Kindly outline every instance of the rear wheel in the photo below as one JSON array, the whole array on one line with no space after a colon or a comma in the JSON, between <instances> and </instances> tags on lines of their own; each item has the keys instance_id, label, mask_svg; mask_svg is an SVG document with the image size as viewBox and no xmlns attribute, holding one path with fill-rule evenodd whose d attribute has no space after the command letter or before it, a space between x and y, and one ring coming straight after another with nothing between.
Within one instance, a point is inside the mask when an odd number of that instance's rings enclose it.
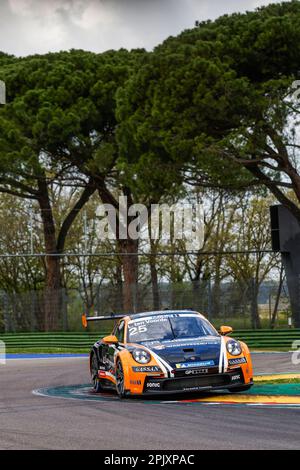
<instances>
[{"instance_id":1,"label":"rear wheel","mask_svg":"<svg viewBox=\"0 0 300 470\"><path fill-rule=\"evenodd\" d=\"M98 372L99 368L97 356L94 352L91 357L91 374L92 382L94 390L97 393L99 393L104 390L103 389L101 382L101 381L98 376Z\"/></svg>"},{"instance_id":2,"label":"rear wheel","mask_svg":"<svg viewBox=\"0 0 300 470\"><path fill-rule=\"evenodd\" d=\"M125 393L125 387L124 372L121 360L118 360L116 366L116 389L118 394L120 398L124 398L126 394Z\"/></svg>"},{"instance_id":3,"label":"rear wheel","mask_svg":"<svg viewBox=\"0 0 300 470\"><path fill-rule=\"evenodd\" d=\"M246 386L235 387L231 389L228 389L230 392L231 393L241 392L246 391L250 389L252 385L244 385Z\"/></svg>"}]
</instances>

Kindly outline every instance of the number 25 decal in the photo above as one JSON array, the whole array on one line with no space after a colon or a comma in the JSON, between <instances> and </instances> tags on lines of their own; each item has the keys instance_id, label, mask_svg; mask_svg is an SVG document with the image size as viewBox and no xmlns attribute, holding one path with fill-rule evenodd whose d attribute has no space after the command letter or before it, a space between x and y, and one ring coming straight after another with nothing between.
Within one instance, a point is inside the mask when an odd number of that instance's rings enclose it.
<instances>
[{"instance_id":1,"label":"number 25 decal","mask_svg":"<svg viewBox=\"0 0 300 470\"><path fill-rule=\"evenodd\" d=\"M133 327L129 328L129 332L131 336L133 336L139 333L143 333L147 331L147 327L145 325L141 325L137 327Z\"/></svg>"}]
</instances>

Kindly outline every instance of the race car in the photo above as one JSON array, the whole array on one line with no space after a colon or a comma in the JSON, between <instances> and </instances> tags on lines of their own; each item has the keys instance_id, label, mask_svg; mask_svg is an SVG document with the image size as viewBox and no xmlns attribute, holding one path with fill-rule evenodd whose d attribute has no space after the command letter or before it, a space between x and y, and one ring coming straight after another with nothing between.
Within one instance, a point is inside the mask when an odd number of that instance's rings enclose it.
<instances>
[{"instance_id":1,"label":"race car","mask_svg":"<svg viewBox=\"0 0 300 470\"><path fill-rule=\"evenodd\" d=\"M101 339L94 344L90 353L90 372L95 392L103 392L111 389L116 390L120 398L126 397L220 390L226 389L233 393L248 390L253 384L253 374L251 357L247 345L226 335L232 332L232 327L222 326L219 333L203 315L191 310L169 310L139 313L125 316L121 315L87 317L84 313L81 324L86 328L89 321L116 320L112 334Z\"/></svg>"}]
</instances>

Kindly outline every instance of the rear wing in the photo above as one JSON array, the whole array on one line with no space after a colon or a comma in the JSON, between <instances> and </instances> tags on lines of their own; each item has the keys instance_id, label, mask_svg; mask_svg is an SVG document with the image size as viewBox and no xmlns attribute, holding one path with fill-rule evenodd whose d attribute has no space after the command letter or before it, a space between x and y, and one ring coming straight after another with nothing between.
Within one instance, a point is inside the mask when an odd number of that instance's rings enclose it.
<instances>
[{"instance_id":1,"label":"rear wing","mask_svg":"<svg viewBox=\"0 0 300 470\"><path fill-rule=\"evenodd\" d=\"M124 318L125 315L112 314L103 316L96 316L88 317L85 313L83 314L82 315L82 324L84 328L87 328L89 320L90 321L98 321L111 320L115 320Z\"/></svg>"}]
</instances>

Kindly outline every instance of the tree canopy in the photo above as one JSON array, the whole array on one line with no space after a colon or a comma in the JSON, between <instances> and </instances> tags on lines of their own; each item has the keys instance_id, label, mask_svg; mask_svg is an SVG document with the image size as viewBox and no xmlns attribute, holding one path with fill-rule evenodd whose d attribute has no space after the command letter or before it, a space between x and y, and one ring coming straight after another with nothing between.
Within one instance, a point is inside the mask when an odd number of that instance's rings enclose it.
<instances>
[{"instance_id":1,"label":"tree canopy","mask_svg":"<svg viewBox=\"0 0 300 470\"><path fill-rule=\"evenodd\" d=\"M300 219L298 204L300 200L300 190L297 157L299 146L297 131L299 112L299 101L295 99L293 85L299 71L300 53L300 2L293 1L267 7L243 14L227 15L213 22L200 23L197 27L167 40L148 56L148 61L127 84L126 89L120 92L119 105L119 114L121 121L119 136L124 155L133 145L137 150L133 154L143 153L145 160L160 156L165 161L169 158L184 174L185 179L196 184L232 188L244 187L248 185L264 185ZM288 196L286 188L292 188L298 203ZM134 163L136 171L143 171L138 162Z\"/></svg>"},{"instance_id":2,"label":"tree canopy","mask_svg":"<svg viewBox=\"0 0 300 470\"><path fill-rule=\"evenodd\" d=\"M25 198L37 199L41 206L42 216L44 220L45 250L49 254L62 253L68 231L78 212L97 188L103 201L117 204L113 192L122 189L122 178L124 165L118 170L118 149L115 139L117 123L115 113L115 95L118 88L122 85L144 56L144 50L125 51L109 51L103 54L94 54L89 52L71 50L73 51L29 57L2 66L0 70L8 89L8 104L1 110L0 119L0 191ZM47 194L47 185L54 183L82 186L84 191L60 227L55 227L55 223L51 210L51 203ZM52 256L48 260L48 267L53 266L49 282L56 290L59 286L58 258ZM130 194L130 189L126 189L126 194Z\"/></svg>"},{"instance_id":3,"label":"tree canopy","mask_svg":"<svg viewBox=\"0 0 300 470\"><path fill-rule=\"evenodd\" d=\"M97 190L102 201L118 207L118 195L128 196L129 203L140 202L149 206L162 200L176 200L196 187L221 188L225 191L259 187L267 194L268 190L300 220L299 114L300 2L295 0L262 8L243 14L226 15L214 21L198 22L196 27L166 40L151 53L140 50L127 51L123 49L99 54L78 50L17 58L0 52L0 79L6 82L7 104L0 109L0 192L13 197L37 201L43 225L44 245L46 253L46 286L52 290L61 287L61 258L68 235L77 215ZM115 245L116 254L125 253L121 261L125 285L126 309L131 311L135 303L130 298L130 285L138 281L138 242L119 238ZM58 220L53 209L52 187L75 189L71 207ZM154 243L151 269L153 285L157 282L156 247ZM170 279L184 279L185 273L172 262ZM122 280L118 264L116 271L117 285ZM199 264L195 269L200 276ZM54 308L50 305L49 316Z\"/></svg>"}]
</instances>

